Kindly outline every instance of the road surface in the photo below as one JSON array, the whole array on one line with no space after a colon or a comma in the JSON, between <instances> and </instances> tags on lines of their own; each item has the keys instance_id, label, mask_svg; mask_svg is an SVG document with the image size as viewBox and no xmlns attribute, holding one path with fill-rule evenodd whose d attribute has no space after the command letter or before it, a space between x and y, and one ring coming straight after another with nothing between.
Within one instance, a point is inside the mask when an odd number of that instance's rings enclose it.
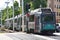
<instances>
[{"instance_id":1,"label":"road surface","mask_svg":"<svg viewBox=\"0 0 60 40\"><path fill-rule=\"evenodd\" d=\"M53 38L48 37L41 35L31 34L21 33L23 32L19 32L15 33L0 33L0 40L56 40Z\"/></svg>"},{"instance_id":2,"label":"road surface","mask_svg":"<svg viewBox=\"0 0 60 40\"><path fill-rule=\"evenodd\" d=\"M50 38L57 39L55 40L60 40L60 33L53 33L53 35L44 35Z\"/></svg>"}]
</instances>

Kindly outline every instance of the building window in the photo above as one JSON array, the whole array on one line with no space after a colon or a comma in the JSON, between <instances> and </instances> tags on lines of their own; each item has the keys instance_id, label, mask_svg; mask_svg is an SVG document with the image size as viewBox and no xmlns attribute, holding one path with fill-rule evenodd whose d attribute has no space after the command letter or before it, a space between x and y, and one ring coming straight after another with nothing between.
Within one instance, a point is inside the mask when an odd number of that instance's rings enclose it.
<instances>
[{"instance_id":1,"label":"building window","mask_svg":"<svg viewBox=\"0 0 60 40\"><path fill-rule=\"evenodd\" d=\"M60 5L55 5L55 8L60 9Z\"/></svg>"},{"instance_id":2,"label":"building window","mask_svg":"<svg viewBox=\"0 0 60 40\"><path fill-rule=\"evenodd\" d=\"M57 12L57 16L60 16L60 12Z\"/></svg>"},{"instance_id":3,"label":"building window","mask_svg":"<svg viewBox=\"0 0 60 40\"><path fill-rule=\"evenodd\" d=\"M60 3L60 0L59 1Z\"/></svg>"},{"instance_id":4,"label":"building window","mask_svg":"<svg viewBox=\"0 0 60 40\"><path fill-rule=\"evenodd\" d=\"M55 4L55 9L57 7Z\"/></svg>"},{"instance_id":5,"label":"building window","mask_svg":"<svg viewBox=\"0 0 60 40\"><path fill-rule=\"evenodd\" d=\"M58 3L58 0L57 1Z\"/></svg>"},{"instance_id":6,"label":"building window","mask_svg":"<svg viewBox=\"0 0 60 40\"><path fill-rule=\"evenodd\" d=\"M57 17L59 15L57 11Z\"/></svg>"},{"instance_id":7,"label":"building window","mask_svg":"<svg viewBox=\"0 0 60 40\"><path fill-rule=\"evenodd\" d=\"M58 4L57 6L57 10L59 8Z\"/></svg>"},{"instance_id":8,"label":"building window","mask_svg":"<svg viewBox=\"0 0 60 40\"><path fill-rule=\"evenodd\" d=\"M60 6L59 4L59 8L60 10Z\"/></svg>"},{"instance_id":9,"label":"building window","mask_svg":"<svg viewBox=\"0 0 60 40\"><path fill-rule=\"evenodd\" d=\"M60 0L57 0L57 2L60 2Z\"/></svg>"},{"instance_id":10,"label":"building window","mask_svg":"<svg viewBox=\"0 0 60 40\"><path fill-rule=\"evenodd\" d=\"M60 17L60 12L59 15Z\"/></svg>"}]
</instances>

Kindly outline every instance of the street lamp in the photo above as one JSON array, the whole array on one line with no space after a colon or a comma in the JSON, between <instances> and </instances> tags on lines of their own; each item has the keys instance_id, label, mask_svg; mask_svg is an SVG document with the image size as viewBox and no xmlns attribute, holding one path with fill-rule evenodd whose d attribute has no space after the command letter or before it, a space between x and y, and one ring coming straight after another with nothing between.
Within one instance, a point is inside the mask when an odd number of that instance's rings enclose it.
<instances>
[{"instance_id":1,"label":"street lamp","mask_svg":"<svg viewBox=\"0 0 60 40\"><path fill-rule=\"evenodd\" d=\"M7 7L7 20L9 18L8 11L8 6L9 2L5 2L7 5L6 9Z\"/></svg>"},{"instance_id":2,"label":"street lamp","mask_svg":"<svg viewBox=\"0 0 60 40\"><path fill-rule=\"evenodd\" d=\"M42 7L41 3L40 5L40 9Z\"/></svg>"},{"instance_id":3,"label":"street lamp","mask_svg":"<svg viewBox=\"0 0 60 40\"><path fill-rule=\"evenodd\" d=\"M13 1L13 32L14 30L14 0Z\"/></svg>"},{"instance_id":4,"label":"street lamp","mask_svg":"<svg viewBox=\"0 0 60 40\"><path fill-rule=\"evenodd\" d=\"M8 7L9 2L8 1L4 3L8 4L7 5L6 9L7 7L7 19L9 19ZM8 25L9 28L9 21L7 21Z\"/></svg>"},{"instance_id":5,"label":"street lamp","mask_svg":"<svg viewBox=\"0 0 60 40\"><path fill-rule=\"evenodd\" d=\"M22 31L24 31L24 0L22 0Z\"/></svg>"},{"instance_id":6,"label":"street lamp","mask_svg":"<svg viewBox=\"0 0 60 40\"><path fill-rule=\"evenodd\" d=\"M1 25L0 25L2 28L2 10L0 10L0 15Z\"/></svg>"},{"instance_id":7,"label":"street lamp","mask_svg":"<svg viewBox=\"0 0 60 40\"><path fill-rule=\"evenodd\" d=\"M2 10L1 12L1 28L2 26Z\"/></svg>"}]
</instances>

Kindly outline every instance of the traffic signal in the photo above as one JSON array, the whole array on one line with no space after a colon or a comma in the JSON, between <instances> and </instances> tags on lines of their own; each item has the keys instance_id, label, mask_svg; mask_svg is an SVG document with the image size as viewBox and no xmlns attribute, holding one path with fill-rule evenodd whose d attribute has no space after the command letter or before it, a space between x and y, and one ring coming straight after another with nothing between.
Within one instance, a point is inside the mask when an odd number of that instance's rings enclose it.
<instances>
[{"instance_id":1,"label":"traffic signal","mask_svg":"<svg viewBox=\"0 0 60 40\"><path fill-rule=\"evenodd\" d=\"M30 6L30 4L28 2L26 5L26 12L29 12Z\"/></svg>"}]
</instances>

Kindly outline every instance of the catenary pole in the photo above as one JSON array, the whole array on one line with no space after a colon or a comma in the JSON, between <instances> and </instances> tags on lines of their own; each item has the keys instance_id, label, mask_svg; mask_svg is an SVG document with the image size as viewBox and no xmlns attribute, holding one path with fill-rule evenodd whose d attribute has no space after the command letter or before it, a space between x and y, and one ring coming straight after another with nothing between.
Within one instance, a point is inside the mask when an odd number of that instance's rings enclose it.
<instances>
[{"instance_id":1,"label":"catenary pole","mask_svg":"<svg viewBox=\"0 0 60 40\"><path fill-rule=\"evenodd\" d=\"M9 15L8 8L8 4L11 2L6 1L8 2L5 2L7 5L6 9L7 7L7 19L9 19ZM8 29L9 27L9 21L7 21L8 25Z\"/></svg>"},{"instance_id":2,"label":"catenary pole","mask_svg":"<svg viewBox=\"0 0 60 40\"><path fill-rule=\"evenodd\" d=\"M13 1L13 32L14 30L14 0Z\"/></svg>"},{"instance_id":3,"label":"catenary pole","mask_svg":"<svg viewBox=\"0 0 60 40\"><path fill-rule=\"evenodd\" d=\"M22 31L24 31L24 0L22 0Z\"/></svg>"}]
</instances>

